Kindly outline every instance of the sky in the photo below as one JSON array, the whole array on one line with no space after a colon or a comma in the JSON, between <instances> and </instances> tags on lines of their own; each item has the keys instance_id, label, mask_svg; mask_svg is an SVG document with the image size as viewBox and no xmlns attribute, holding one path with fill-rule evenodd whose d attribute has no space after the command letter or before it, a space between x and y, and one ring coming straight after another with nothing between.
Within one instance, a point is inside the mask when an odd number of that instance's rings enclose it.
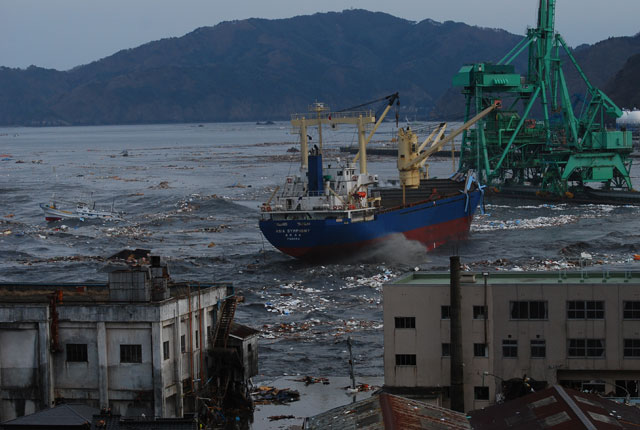
<instances>
[{"instance_id":1,"label":"sky","mask_svg":"<svg viewBox=\"0 0 640 430\"><path fill-rule=\"evenodd\" d=\"M319 1L299 0L18 0L0 0L0 66L25 68L30 65L65 70L94 61L119 51L163 38L181 36L201 26L212 26L222 21L245 19L253 17L272 19L354 8L383 12L413 21L421 21L428 18L437 21L451 20L484 27L501 28L516 34L525 34L527 26L535 26L538 0L325 0ZM587 43L594 43L612 36L630 36L640 32L640 0L557 0L556 15L556 28L571 46Z\"/></svg>"}]
</instances>

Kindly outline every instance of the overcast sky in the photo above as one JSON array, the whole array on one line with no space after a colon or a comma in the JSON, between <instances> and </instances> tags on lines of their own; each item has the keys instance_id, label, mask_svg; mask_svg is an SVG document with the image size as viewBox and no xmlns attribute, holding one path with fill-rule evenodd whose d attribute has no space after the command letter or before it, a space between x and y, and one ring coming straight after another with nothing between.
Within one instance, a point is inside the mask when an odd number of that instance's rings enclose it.
<instances>
[{"instance_id":1,"label":"overcast sky","mask_svg":"<svg viewBox=\"0 0 640 430\"><path fill-rule=\"evenodd\" d=\"M33 65L64 70L102 58L123 49L166 37L181 36L201 26L212 26L222 21L257 17L270 19L356 8L383 12L414 21L430 18L439 21L453 20L486 27L502 28L517 34L524 34L526 27L535 25L538 0L325 0L319 1L297 0L16 0L0 0L0 66L23 67ZM640 31L640 0L557 0L557 16L556 27L571 46L583 43L593 43L611 36L630 36Z\"/></svg>"}]
</instances>

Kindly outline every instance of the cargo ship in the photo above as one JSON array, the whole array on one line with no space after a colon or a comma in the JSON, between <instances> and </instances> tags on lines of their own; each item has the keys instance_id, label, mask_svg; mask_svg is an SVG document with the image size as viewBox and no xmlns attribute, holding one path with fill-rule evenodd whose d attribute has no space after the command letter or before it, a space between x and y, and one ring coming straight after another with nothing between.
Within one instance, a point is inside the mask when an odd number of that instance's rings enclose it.
<instances>
[{"instance_id":1,"label":"cargo ship","mask_svg":"<svg viewBox=\"0 0 640 430\"><path fill-rule=\"evenodd\" d=\"M451 240L466 239L474 214L483 197L483 188L476 180L473 172L458 173L447 179L428 179L427 157L441 149L478 120L480 115L468 122L447 137L442 137L447 124L442 124L432 132L422 144L418 146L417 135L408 128L398 130L398 165L401 188L381 188L378 176L368 172L366 146L397 99L397 93L384 98L388 105L377 119L372 111L346 111L332 112L322 103L312 104L308 113L292 115L291 125L300 136L300 174L286 177L284 185L276 188L267 201L261 205L260 229L270 243L285 254L302 259L333 258L356 253L395 237L401 237L422 243L429 251ZM353 160L323 162L322 126L334 129L344 124L356 126L359 150ZM317 143L310 148L308 131L310 127L317 127ZM480 114L485 115L497 106L493 106Z\"/></svg>"}]
</instances>

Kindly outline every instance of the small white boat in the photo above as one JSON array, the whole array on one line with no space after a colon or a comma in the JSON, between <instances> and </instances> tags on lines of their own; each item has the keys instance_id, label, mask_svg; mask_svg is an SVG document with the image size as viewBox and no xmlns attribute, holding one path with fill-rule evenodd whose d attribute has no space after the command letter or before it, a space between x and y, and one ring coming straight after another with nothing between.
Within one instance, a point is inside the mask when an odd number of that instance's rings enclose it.
<instances>
[{"instance_id":1,"label":"small white boat","mask_svg":"<svg viewBox=\"0 0 640 430\"><path fill-rule=\"evenodd\" d=\"M62 219L78 219L82 220L91 219L116 220L122 220L122 219L119 213L114 211L112 206L111 210L99 210L95 208L95 202L91 205L85 202L78 202L74 210L61 209L55 201L52 201L47 204L41 203L40 207L44 212L46 221L58 221Z\"/></svg>"}]
</instances>

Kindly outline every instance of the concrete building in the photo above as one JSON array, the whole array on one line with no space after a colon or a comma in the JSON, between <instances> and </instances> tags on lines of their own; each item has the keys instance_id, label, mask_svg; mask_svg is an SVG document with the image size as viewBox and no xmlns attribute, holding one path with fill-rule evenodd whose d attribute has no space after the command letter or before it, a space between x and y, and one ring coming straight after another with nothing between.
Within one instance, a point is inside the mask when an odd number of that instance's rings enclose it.
<instances>
[{"instance_id":1,"label":"concrete building","mask_svg":"<svg viewBox=\"0 0 640 430\"><path fill-rule=\"evenodd\" d=\"M226 301L235 300L233 288L229 284L199 285L171 282L166 266L161 265L158 258L152 258L152 265L110 273L108 284L0 284L0 422L63 403L83 403L98 408L108 408L115 414L126 416L181 417L195 408L193 394L207 378L207 345L213 345L211 337L220 332L218 311Z\"/></svg>"},{"instance_id":2,"label":"concrete building","mask_svg":"<svg viewBox=\"0 0 640 430\"><path fill-rule=\"evenodd\" d=\"M499 272L483 274L463 273L461 278L462 356L464 368L464 410L479 409L493 403L502 392L503 382L515 378L532 378L550 385L558 383L570 388L637 397L640 378L640 272L572 273L552 273ZM450 274L412 273L385 285L383 289L384 311L384 353L385 387L392 393L412 393L426 398L432 395L443 405L449 406L450 366L452 346L450 342Z\"/></svg>"}]
</instances>

